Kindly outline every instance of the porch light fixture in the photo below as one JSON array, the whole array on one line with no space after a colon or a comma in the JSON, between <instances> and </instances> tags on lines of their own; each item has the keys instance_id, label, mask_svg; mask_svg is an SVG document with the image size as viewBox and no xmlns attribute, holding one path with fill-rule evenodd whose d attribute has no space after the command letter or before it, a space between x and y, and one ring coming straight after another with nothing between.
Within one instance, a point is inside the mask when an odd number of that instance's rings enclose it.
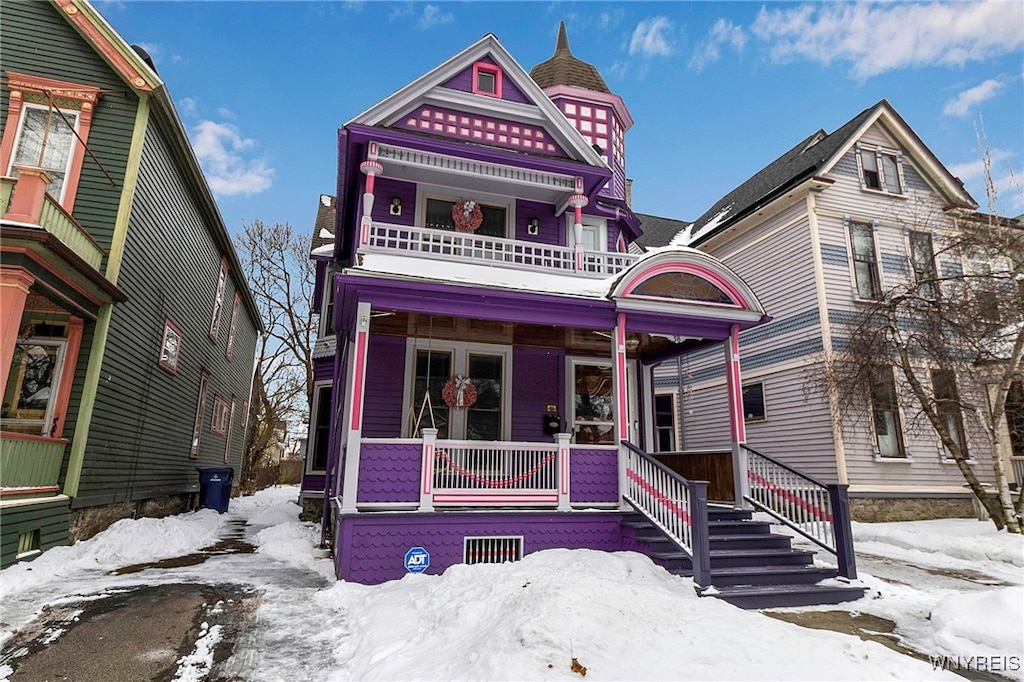
<instances>
[{"instance_id":1,"label":"porch light fixture","mask_svg":"<svg viewBox=\"0 0 1024 682\"><path fill-rule=\"evenodd\" d=\"M390 202L389 211L390 215L395 216L401 216L402 212L402 203L400 197L393 197Z\"/></svg>"},{"instance_id":2,"label":"porch light fixture","mask_svg":"<svg viewBox=\"0 0 1024 682\"><path fill-rule=\"evenodd\" d=\"M536 218L531 218L528 222L528 234L532 236L537 236L539 233L539 220Z\"/></svg>"},{"instance_id":3,"label":"porch light fixture","mask_svg":"<svg viewBox=\"0 0 1024 682\"><path fill-rule=\"evenodd\" d=\"M628 352L635 352L639 347L641 342L639 338L633 335L628 335L626 339L625 345Z\"/></svg>"}]
</instances>

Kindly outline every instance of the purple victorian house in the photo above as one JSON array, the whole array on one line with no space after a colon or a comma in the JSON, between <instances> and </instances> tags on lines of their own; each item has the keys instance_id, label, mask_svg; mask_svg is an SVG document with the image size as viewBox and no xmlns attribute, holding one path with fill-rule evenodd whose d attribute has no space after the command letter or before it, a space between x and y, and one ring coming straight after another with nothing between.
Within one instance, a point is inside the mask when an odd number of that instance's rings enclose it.
<instances>
[{"instance_id":1,"label":"purple victorian house","mask_svg":"<svg viewBox=\"0 0 1024 682\"><path fill-rule=\"evenodd\" d=\"M822 578L855 577L843 489L819 483L754 452L745 443L737 334L768 319L756 296L738 276L709 255L686 247L668 247L641 254L629 248L642 231L630 207L625 172L625 134L634 122L622 99L610 91L596 69L571 55L563 25L553 57L527 73L490 34L349 121L339 133L338 197L322 197L317 239L318 293L324 324L316 352L316 380L303 496L324 501L325 535L341 579L373 584L399 578L411 570L437 573L456 563L501 562L550 547L642 551L674 572L692 575L699 592L717 594L744 605L809 603L860 597L861 590ZM660 363L711 346L721 348L721 372L729 379L717 411L696 416L724 434L720 451L676 453L660 419L651 372ZM751 507L769 511L839 557L835 570L813 566L810 551L791 547L789 536L772 534L770 522L751 520Z\"/></svg>"}]
</instances>

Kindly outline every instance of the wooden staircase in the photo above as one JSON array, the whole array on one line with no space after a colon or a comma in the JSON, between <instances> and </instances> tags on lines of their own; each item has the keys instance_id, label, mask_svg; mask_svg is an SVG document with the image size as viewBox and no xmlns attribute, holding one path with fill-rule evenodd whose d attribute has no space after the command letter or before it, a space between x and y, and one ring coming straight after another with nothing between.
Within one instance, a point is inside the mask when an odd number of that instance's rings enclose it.
<instances>
[{"instance_id":1,"label":"wooden staircase","mask_svg":"<svg viewBox=\"0 0 1024 682\"><path fill-rule=\"evenodd\" d=\"M837 569L813 566L814 552L792 548L790 536L771 532L771 522L753 520L750 511L708 504L708 543L710 547L710 574L701 596L713 596L743 608L761 608L833 604L861 598L866 589L839 578ZM621 524L624 540L634 540L637 546L656 562L674 574L693 577L693 565L690 557L669 536L639 513L624 514Z\"/></svg>"}]
</instances>

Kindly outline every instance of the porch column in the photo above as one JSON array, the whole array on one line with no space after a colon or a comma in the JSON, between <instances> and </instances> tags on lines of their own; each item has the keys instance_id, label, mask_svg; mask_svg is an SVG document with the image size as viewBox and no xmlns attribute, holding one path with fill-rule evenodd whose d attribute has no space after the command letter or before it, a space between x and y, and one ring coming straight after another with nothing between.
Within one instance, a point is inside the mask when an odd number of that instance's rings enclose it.
<instances>
[{"instance_id":1,"label":"porch column","mask_svg":"<svg viewBox=\"0 0 1024 682\"><path fill-rule=\"evenodd\" d=\"M31 274L20 268L5 268L0 268L0 393L6 387L21 326L21 322L29 290L35 279Z\"/></svg>"},{"instance_id":2,"label":"porch column","mask_svg":"<svg viewBox=\"0 0 1024 682\"><path fill-rule=\"evenodd\" d=\"M618 475L620 504L626 507L625 498L627 491L627 466L628 452L621 442L628 440L630 419L628 403L627 382L626 329L626 313L618 313L616 325L613 336L613 384L615 400L616 418L615 430L618 449Z\"/></svg>"},{"instance_id":3,"label":"porch column","mask_svg":"<svg viewBox=\"0 0 1024 682\"><path fill-rule=\"evenodd\" d=\"M15 167L19 174L15 188L4 219L17 222L38 225L45 199L46 189L52 179L44 169L19 165Z\"/></svg>"},{"instance_id":4,"label":"porch column","mask_svg":"<svg viewBox=\"0 0 1024 682\"><path fill-rule=\"evenodd\" d=\"M570 445L571 435L567 433L559 433L555 435L558 452L557 458L558 468L558 511L571 511L570 497L571 489L570 460L571 450Z\"/></svg>"},{"instance_id":5,"label":"porch column","mask_svg":"<svg viewBox=\"0 0 1024 682\"><path fill-rule=\"evenodd\" d=\"M369 244L370 231L372 222L372 211L375 197L374 192L375 176L383 172L383 166L377 161L378 155L377 143L371 142L369 146L367 160L360 164L360 170L367 176L363 196L363 208L360 226L360 247Z\"/></svg>"},{"instance_id":6,"label":"porch column","mask_svg":"<svg viewBox=\"0 0 1024 682\"><path fill-rule=\"evenodd\" d=\"M366 302L360 302L357 307L354 337L351 342L347 396L347 407L346 420L348 425L344 463L342 497L342 512L355 512L358 488L361 436L361 429L363 414L371 305Z\"/></svg>"},{"instance_id":7,"label":"porch column","mask_svg":"<svg viewBox=\"0 0 1024 682\"><path fill-rule=\"evenodd\" d=\"M582 178L576 178L576 193L569 198L568 205L574 209L574 223L573 228L575 260L575 271L581 271L584 269L584 262L582 236L582 208L589 203L588 198L582 193L583 189Z\"/></svg>"},{"instance_id":8,"label":"porch column","mask_svg":"<svg viewBox=\"0 0 1024 682\"><path fill-rule=\"evenodd\" d=\"M420 502L418 512L434 512L432 503L434 471L435 450L438 428L423 428L422 433L423 440L422 447L421 473Z\"/></svg>"},{"instance_id":9,"label":"porch column","mask_svg":"<svg viewBox=\"0 0 1024 682\"><path fill-rule=\"evenodd\" d=\"M726 375L729 406L730 427L734 482L735 505L740 506L744 505L744 497L749 494L749 483L746 451L740 446L746 443L745 423L743 407L739 347L739 326L734 324L731 328L730 336L725 342Z\"/></svg>"}]
</instances>

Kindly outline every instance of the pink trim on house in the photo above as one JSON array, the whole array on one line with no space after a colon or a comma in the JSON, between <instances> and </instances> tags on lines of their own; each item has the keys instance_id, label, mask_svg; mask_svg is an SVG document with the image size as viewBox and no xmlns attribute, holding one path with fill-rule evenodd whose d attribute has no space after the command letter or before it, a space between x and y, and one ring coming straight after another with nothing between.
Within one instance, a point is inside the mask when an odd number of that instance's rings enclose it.
<instances>
[{"instance_id":1,"label":"pink trim on house","mask_svg":"<svg viewBox=\"0 0 1024 682\"><path fill-rule=\"evenodd\" d=\"M629 436L629 419L626 380L626 317L625 313L619 313L615 333L615 354L617 415L618 431L620 440L627 440Z\"/></svg>"},{"instance_id":2,"label":"pink trim on house","mask_svg":"<svg viewBox=\"0 0 1024 682\"><path fill-rule=\"evenodd\" d=\"M485 62L477 62L473 64L472 85L472 93L501 99L503 86L503 73L499 67ZM494 92L489 92L478 88L479 83L478 76L480 72L486 72L494 75Z\"/></svg>"},{"instance_id":3,"label":"pink trim on house","mask_svg":"<svg viewBox=\"0 0 1024 682\"><path fill-rule=\"evenodd\" d=\"M733 443L746 443L745 424L742 399L742 384L739 355L739 325L732 325L729 339L727 340L728 354L727 381L730 405L730 411L731 435Z\"/></svg>"},{"instance_id":4,"label":"pink trim on house","mask_svg":"<svg viewBox=\"0 0 1024 682\"><path fill-rule=\"evenodd\" d=\"M433 469L432 465L434 457L434 445L428 444L424 447L422 459L421 474L422 490L423 494L427 495L431 494L432 490Z\"/></svg>"},{"instance_id":5,"label":"pink trim on house","mask_svg":"<svg viewBox=\"0 0 1024 682\"><path fill-rule=\"evenodd\" d=\"M42 493L56 493L60 490L59 486L52 486L19 487L13 488L0 488L0 497L9 496L35 495Z\"/></svg>"},{"instance_id":6,"label":"pink trim on house","mask_svg":"<svg viewBox=\"0 0 1024 682\"><path fill-rule=\"evenodd\" d=\"M356 333L355 360L354 369L350 429L354 431L361 431L361 424L363 401L364 383L367 349L367 331L359 331Z\"/></svg>"},{"instance_id":7,"label":"pink trim on house","mask_svg":"<svg viewBox=\"0 0 1024 682\"><path fill-rule=\"evenodd\" d=\"M29 289L36 282L35 277L21 268L1 267L0 273L0 340L0 387L6 387L13 359Z\"/></svg>"},{"instance_id":8,"label":"pink trim on house","mask_svg":"<svg viewBox=\"0 0 1024 682\"><path fill-rule=\"evenodd\" d=\"M52 435L57 438L61 438L66 418L83 333L84 321L80 318L71 315L69 320L64 361L58 392L53 414L54 419Z\"/></svg>"},{"instance_id":9,"label":"pink trim on house","mask_svg":"<svg viewBox=\"0 0 1024 682\"><path fill-rule=\"evenodd\" d=\"M634 482L670 511L674 515L683 520L688 526L692 526L692 519L685 509L680 506L674 501L666 496L658 489L652 485L636 472L631 469L626 471L629 479Z\"/></svg>"},{"instance_id":10,"label":"pink trim on house","mask_svg":"<svg viewBox=\"0 0 1024 682\"><path fill-rule=\"evenodd\" d=\"M483 494L477 493L471 494L447 493L437 493L433 495L433 503L438 504L480 504L489 505L512 504L555 504L558 500L558 494L527 493L519 494L512 492L506 492L499 495Z\"/></svg>"},{"instance_id":11,"label":"pink trim on house","mask_svg":"<svg viewBox=\"0 0 1024 682\"><path fill-rule=\"evenodd\" d=\"M570 449L567 447L559 447L560 477L560 489L562 495L568 495L570 491L569 489L570 471Z\"/></svg>"},{"instance_id":12,"label":"pink trim on house","mask_svg":"<svg viewBox=\"0 0 1024 682\"><path fill-rule=\"evenodd\" d=\"M670 262L658 264L652 267L635 272L622 286L620 296L634 296L633 292L642 284L655 276L671 272L678 272L696 275L704 279L724 292L734 302L734 306L749 310L750 306L746 299L736 287L711 269L695 264ZM724 305L720 304L708 303L707 305ZM657 297L644 296L644 298L655 298Z\"/></svg>"}]
</instances>

